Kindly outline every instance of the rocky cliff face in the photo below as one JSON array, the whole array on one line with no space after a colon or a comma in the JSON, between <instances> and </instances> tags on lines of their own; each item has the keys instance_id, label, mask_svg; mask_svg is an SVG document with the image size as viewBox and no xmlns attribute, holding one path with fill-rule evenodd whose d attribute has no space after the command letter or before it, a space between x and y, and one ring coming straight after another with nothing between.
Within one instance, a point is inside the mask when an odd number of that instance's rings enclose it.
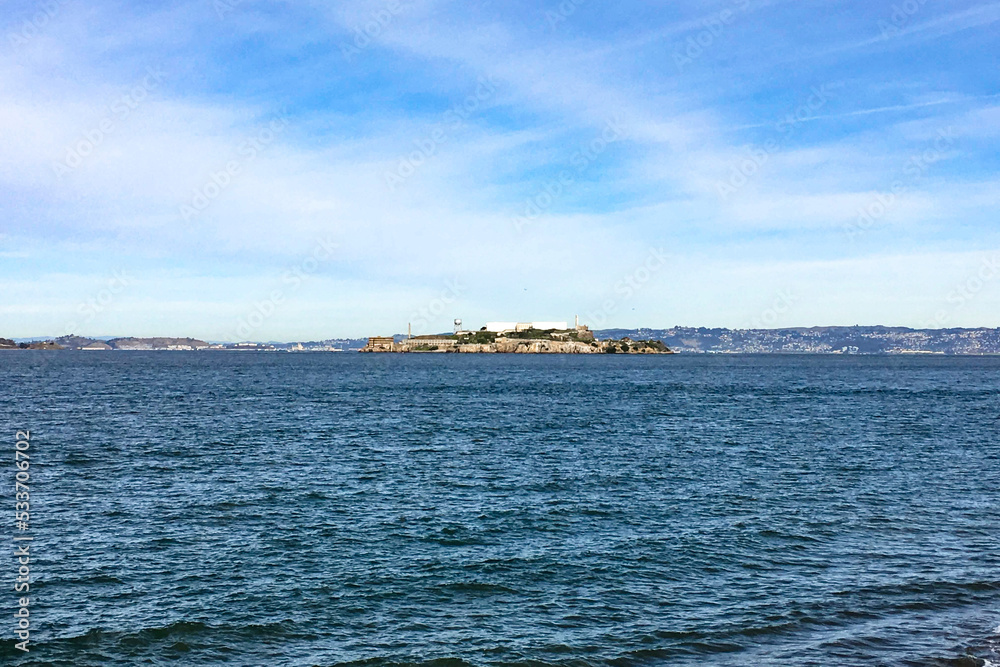
<instances>
[{"instance_id":1,"label":"rocky cliff face","mask_svg":"<svg viewBox=\"0 0 1000 667\"><path fill-rule=\"evenodd\" d=\"M597 353L601 351L598 347L594 347L587 343L572 341L532 340L523 340L498 338L494 346L497 352L506 353L552 353L575 354L586 354Z\"/></svg>"},{"instance_id":2,"label":"rocky cliff face","mask_svg":"<svg viewBox=\"0 0 1000 667\"><path fill-rule=\"evenodd\" d=\"M589 342L498 338L495 343L475 344L464 344L436 351L443 352L474 353L503 353L526 354L552 353L557 354L596 354L614 352L632 354L654 354L671 353L665 348L660 348L649 344L630 341L605 341Z\"/></svg>"}]
</instances>

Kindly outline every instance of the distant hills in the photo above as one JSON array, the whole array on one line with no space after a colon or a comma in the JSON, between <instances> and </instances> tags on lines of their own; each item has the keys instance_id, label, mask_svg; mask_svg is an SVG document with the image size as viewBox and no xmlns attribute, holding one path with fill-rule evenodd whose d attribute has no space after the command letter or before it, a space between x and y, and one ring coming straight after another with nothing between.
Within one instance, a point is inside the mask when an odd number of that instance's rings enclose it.
<instances>
[{"instance_id":1,"label":"distant hills","mask_svg":"<svg viewBox=\"0 0 1000 667\"><path fill-rule=\"evenodd\" d=\"M276 342L262 343L253 342L237 343L212 343L199 339L187 337L153 337L149 338L127 337L100 339L71 335L66 335L47 341L32 340L19 342L10 339L0 338L0 349L54 349L108 351L114 350L125 351L143 351L166 350L184 351L203 350L268 351L343 351L349 349L358 350L366 344L367 339L330 339L322 341L283 343Z\"/></svg>"},{"instance_id":2,"label":"distant hills","mask_svg":"<svg viewBox=\"0 0 1000 667\"><path fill-rule=\"evenodd\" d=\"M41 341L19 342L5 338L0 338L0 350L9 349L64 349L52 341Z\"/></svg>"},{"instance_id":3,"label":"distant hills","mask_svg":"<svg viewBox=\"0 0 1000 667\"><path fill-rule=\"evenodd\" d=\"M1000 354L1000 329L990 328L966 329L913 329L901 327L869 326L735 330L722 328L675 327L667 329L608 329L594 332L600 338L658 339L677 353L805 353L828 354L894 354L917 353L963 355Z\"/></svg>"},{"instance_id":4,"label":"distant hills","mask_svg":"<svg viewBox=\"0 0 1000 667\"><path fill-rule=\"evenodd\" d=\"M678 327L663 329L606 329L593 332L598 339L660 340L677 353L712 353L716 354L763 353L858 354L900 354L913 353L959 355L1000 354L1000 328L960 329L918 329L879 326L825 327L773 329L741 329ZM141 350L205 350L317 352L324 351L353 351L364 347L368 339L330 339L306 342L228 343L210 343L199 339L162 337L146 338L125 337L102 340L76 336L63 336L50 341L17 342L0 337L0 349ZM405 335L396 335L397 342L405 339Z\"/></svg>"},{"instance_id":5,"label":"distant hills","mask_svg":"<svg viewBox=\"0 0 1000 667\"><path fill-rule=\"evenodd\" d=\"M105 341L70 335L57 338L53 341L65 349L122 350L193 350L210 348L210 344L201 340L187 337L181 338L162 337L146 338L127 337L110 339Z\"/></svg>"}]
</instances>

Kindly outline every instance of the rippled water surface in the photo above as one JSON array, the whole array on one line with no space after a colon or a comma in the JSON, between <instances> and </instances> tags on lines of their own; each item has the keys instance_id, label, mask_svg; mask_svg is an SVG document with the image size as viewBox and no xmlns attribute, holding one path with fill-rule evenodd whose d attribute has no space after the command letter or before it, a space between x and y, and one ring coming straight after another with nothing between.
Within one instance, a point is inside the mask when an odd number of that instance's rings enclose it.
<instances>
[{"instance_id":1,"label":"rippled water surface","mask_svg":"<svg viewBox=\"0 0 1000 667\"><path fill-rule=\"evenodd\" d=\"M0 352L0 420L8 453L0 457L4 533L13 534L13 429L32 430L33 609L31 653L13 649L14 560L4 558L0 663L74 665L310 665L431 663L435 665L979 665L1000 663L1000 358L690 357L27 352Z\"/></svg>"}]
</instances>

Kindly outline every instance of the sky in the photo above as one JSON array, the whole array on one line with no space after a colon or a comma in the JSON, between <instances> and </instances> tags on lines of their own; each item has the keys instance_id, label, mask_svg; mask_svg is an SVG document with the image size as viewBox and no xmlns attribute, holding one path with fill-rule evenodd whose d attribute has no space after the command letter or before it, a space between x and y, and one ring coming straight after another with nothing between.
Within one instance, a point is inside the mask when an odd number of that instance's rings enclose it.
<instances>
[{"instance_id":1,"label":"sky","mask_svg":"<svg viewBox=\"0 0 1000 667\"><path fill-rule=\"evenodd\" d=\"M348 2L267 2L231 0L161 3L43 0L4 3L0 35L0 336L192 336L214 341L318 339L450 330L456 317L473 329L488 321L579 320L595 328L695 326L740 328L875 324L918 327L1000 326L1000 2L745 0L674 2L363 0Z\"/></svg>"}]
</instances>

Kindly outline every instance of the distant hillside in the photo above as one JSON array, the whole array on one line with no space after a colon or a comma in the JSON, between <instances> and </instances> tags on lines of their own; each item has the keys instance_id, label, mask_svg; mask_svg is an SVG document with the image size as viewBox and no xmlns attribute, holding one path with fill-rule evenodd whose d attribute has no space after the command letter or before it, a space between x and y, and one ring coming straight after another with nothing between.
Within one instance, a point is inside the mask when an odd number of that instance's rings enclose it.
<instances>
[{"instance_id":1,"label":"distant hillside","mask_svg":"<svg viewBox=\"0 0 1000 667\"><path fill-rule=\"evenodd\" d=\"M106 340L101 340L72 335L56 338L54 342L67 349L79 350L87 348L92 349L106 349L105 344L109 349L122 350L157 350L180 349L194 349L207 348L209 344L201 340L187 337L183 338L162 337L146 338L125 337Z\"/></svg>"},{"instance_id":2,"label":"distant hillside","mask_svg":"<svg viewBox=\"0 0 1000 667\"><path fill-rule=\"evenodd\" d=\"M49 341L18 342L10 339L0 338L0 349L59 349L82 350L129 350L134 351L151 350L254 349L278 351L313 351L317 352L355 350L362 348L367 343L367 339L328 339L321 341L295 342L287 343L275 342L269 343L211 344L203 340L189 337L122 337L107 339L98 339L74 335L65 335Z\"/></svg>"},{"instance_id":3,"label":"distant hillside","mask_svg":"<svg viewBox=\"0 0 1000 667\"><path fill-rule=\"evenodd\" d=\"M188 338L172 338L168 337L138 338L128 337L126 338L117 338L106 341L113 349L120 350L176 350L208 348L210 344L200 339Z\"/></svg>"},{"instance_id":4,"label":"distant hillside","mask_svg":"<svg viewBox=\"0 0 1000 667\"><path fill-rule=\"evenodd\" d=\"M54 339L55 343L67 349L76 350L95 343L102 342L95 339L88 338L72 335L67 335Z\"/></svg>"},{"instance_id":5,"label":"distant hillside","mask_svg":"<svg viewBox=\"0 0 1000 667\"><path fill-rule=\"evenodd\" d=\"M35 349L52 350L63 349L63 347L51 341L43 341L17 342L13 340L5 338L0 338L0 350L15 349Z\"/></svg>"},{"instance_id":6,"label":"distant hillside","mask_svg":"<svg viewBox=\"0 0 1000 667\"><path fill-rule=\"evenodd\" d=\"M931 353L942 354L1000 354L1000 328L922 330L899 327L869 326L850 327L828 327L740 330L717 328L676 327L667 329L609 329L594 332L600 338L650 338L661 340L677 353L792 353L871 354Z\"/></svg>"},{"instance_id":7,"label":"distant hillside","mask_svg":"<svg viewBox=\"0 0 1000 667\"><path fill-rule=\"evenodd\" d=\"M37 341L29 343L21 343L20 347L27 349L58 350L64 349L64 347L52 341Z\"/></svg>"}]
</instances>

